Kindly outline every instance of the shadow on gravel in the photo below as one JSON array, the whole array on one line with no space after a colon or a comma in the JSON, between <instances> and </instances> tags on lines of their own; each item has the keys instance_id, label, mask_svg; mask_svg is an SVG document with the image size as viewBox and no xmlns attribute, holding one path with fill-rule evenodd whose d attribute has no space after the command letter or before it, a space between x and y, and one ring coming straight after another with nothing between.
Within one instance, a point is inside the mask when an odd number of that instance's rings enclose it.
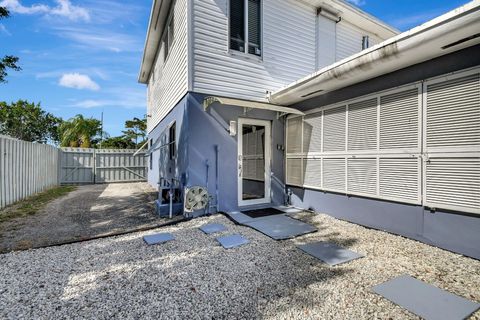
<instances>
[{"instance_id":1,"label":"shadow on gravel","mask_svg":"<svg viewBox=\"0 0 480 320\"><path fill-rule=\"evenodd\" d=\"M109 310L109 316L115 317L152 318L219 318L252 319L261 318L267 304L274 307L279 316L291 314L293 309L305 310L303 315L308 318L308 307L326 303L333 292L324 292L325 299L304 294L311 288L354 271L348 267L330 268L295 248L291 242L273 240L247 227L236 226L236 230L251 240L249 244L233 250L224 250L210 237L197 229L201 224L191 226L196 222L180 223L174 230L176 240L164 245L145 246L140 235L124 238L109 238L108 242L90 242L78 250L76 263L79 267L76 272L70 274L64 286L59 304L84 305L89 301L93 310L98 310L98 316ZM141 308L135 305L141 296ZM115 301L113 308L105 305ZM232 230L232 223L224 222Z\"/></svg>"}]
</instances>

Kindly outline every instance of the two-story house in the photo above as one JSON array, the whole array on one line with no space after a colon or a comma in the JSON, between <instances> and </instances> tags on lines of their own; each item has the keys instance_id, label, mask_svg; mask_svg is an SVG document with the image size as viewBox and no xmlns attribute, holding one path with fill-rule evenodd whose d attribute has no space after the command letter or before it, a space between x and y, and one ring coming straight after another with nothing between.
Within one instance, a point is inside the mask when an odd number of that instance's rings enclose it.
<instances>
[{"instance_id":1,"label":"two-story house","mask_svg":"<svg viewBox=\"0 0 480 320\"><path fill-rule=\"evenodd\" d=\"M479 258L480 250L475 244L480 242L480 61L480 1L476 0L412 30L402 33L342 0L154 0L139 78L147 86L150 171L148 177L149 183L156 187L163 179L175 179L182 188L195 185L208 187L217 211L230 212L256 207L281 205L288 201L299 207L307 208L361 224L403 235Z\"/></svg>"}]
</instances>

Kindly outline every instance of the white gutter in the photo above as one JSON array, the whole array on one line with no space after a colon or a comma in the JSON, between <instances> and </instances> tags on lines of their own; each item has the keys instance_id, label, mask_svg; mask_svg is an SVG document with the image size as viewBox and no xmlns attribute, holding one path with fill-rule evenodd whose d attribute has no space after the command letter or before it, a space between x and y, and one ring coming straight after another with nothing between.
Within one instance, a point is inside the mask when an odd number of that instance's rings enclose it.
<instances>
[{"instance_id":1,"label":"white gutter","mask_svg":"<svg viewBox=\"0 0 480 320\"><path fill-rule=\"evenodd\" d=\"M289 105L370 79L429 60L480 43L480 0L474 0L467 4L411 30L389 39L373 47L324 68L273 93L270 97L270 102L281 105Z\"/></svg>"}]
</instances>

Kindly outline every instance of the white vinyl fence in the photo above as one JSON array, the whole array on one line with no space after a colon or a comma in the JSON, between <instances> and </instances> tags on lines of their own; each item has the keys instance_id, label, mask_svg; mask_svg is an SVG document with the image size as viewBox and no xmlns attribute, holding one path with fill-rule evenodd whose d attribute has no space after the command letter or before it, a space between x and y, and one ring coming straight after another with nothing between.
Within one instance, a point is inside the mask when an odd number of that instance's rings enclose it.
<instances>
[{"instance_id":1,"label":"white vinyl fence","mask_svg":"<svg viewBox=\"0 0 480 320\"><path fill-rule=\"evenodd\" d=\"M147 169L147 159L143 151L134 156L136 150L112 149L58 148L49 145L33 143L19 140L6 136L0 135L0 209L29 196L61 184L87 184L146 181Z\"/></svg>"},{"instance_id":2,"label":"white vinyl fence","mask_svg":"<svg viewBox=\"0 0 480 320\"><path fill-rule=\"evenodd\" d=\"M147 158L145 158L145 152L140 152L134 156L136 150L126 149L97 149L75 148L62 148L61 163L61 171L60 180L61 184L94 184L124 182L131 182L146 181L147 169Z\"/></svg>"},{"instance_id":3,"label":"white vinyl fence","mask_svg":"<svg viewBox=\"0 0 480 320\"><path fill-rule=\"evenodd\" d=\"M0 209L15 202L59 184L59 162L60 150L52 146L27 142L0 135Z\"/></svg>"}]
</instances>

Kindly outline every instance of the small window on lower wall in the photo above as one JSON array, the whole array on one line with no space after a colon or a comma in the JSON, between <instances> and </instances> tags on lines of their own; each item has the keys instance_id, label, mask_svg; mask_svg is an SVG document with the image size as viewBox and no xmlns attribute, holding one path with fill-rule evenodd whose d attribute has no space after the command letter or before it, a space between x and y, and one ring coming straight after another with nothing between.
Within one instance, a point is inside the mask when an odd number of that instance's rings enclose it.
<instances>
[{"instance_id":1,"label":"small window on lower wall","mask_svg":"<svg viewBox=\"0 0 480 320\"><path fill-rule=\"evenodd\" d=\"M169 159L171 160L175 159L176 155L176 122L175 122L170 126L169 131Z\"/></svg>"},{"instance_id":2,"label":"small window on lower wall","mask_svg":"<svg viewBox=\"0 0 480 320\"><path fill-rule=\"evenodd\" d=\"M152 148L153 144L153 140L151 138L149 141L149 166L151 171L153 168L153 152Z\"/></svg>"}]
</instances>

